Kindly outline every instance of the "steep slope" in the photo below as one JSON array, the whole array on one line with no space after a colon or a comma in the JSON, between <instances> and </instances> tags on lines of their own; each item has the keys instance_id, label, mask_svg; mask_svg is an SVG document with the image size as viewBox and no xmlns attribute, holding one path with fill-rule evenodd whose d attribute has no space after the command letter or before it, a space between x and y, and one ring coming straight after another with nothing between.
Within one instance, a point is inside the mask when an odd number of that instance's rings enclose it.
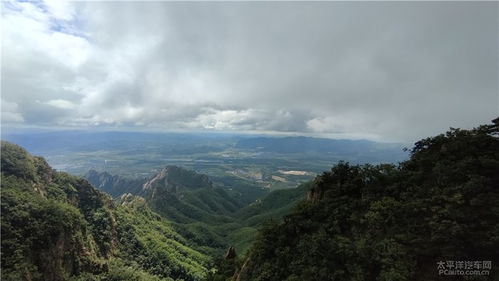
<instances>
[{"instance_id":1,"label":"steep slope","mask_svg":"<svg viewBox=\"0 0 499 281\"><path fill-rule=\"evenodd\" d=\"M187 241L173 230L172 226L165 220L145 207L139 207L135 204L115 205L109 196L96 190L85 180L52 170L43 158L32 156L19 146L2 141L1 148L1 222L2 280L66 280L70 277L75 280L157 280L163 279L201 280L206 272L205 266L209 260L206 256L186 246Z\"/></svg>"},{"instance_id":2,"label":"steep slope","mask_svg":"<svg viewBox=\"0 0 499 281\"><path fill-rule=\"evenodd\" d=\"M81 271L101 272L103 269L101 260L110 257L116 248L116 228L113 215L110 211L112 207L111 202L105 195L92 188L86 181L61 173L54 172L42 158L30 156L24 149L10 143L2 142L1 148L1 170L2 248L2 271L4 280L62 280ZM106 225L100 224L99 221L107 221Z\"/></svg>"},{"instance_id":3,"label":"steep slope","mask_svg":"<svg viewBox=\"0 0 499 281\"><path fill-rule=\"evenodd\" d=\"M168 166L162 170L155 176L143 184L143 188L139 195L144 197L149 207L157 213L174 222L173 228L189 240L189 245L211 256L219 256L229 245L224 237L227 232L226 225L233 222L232 214L244 205L227 194L225 190L213 187L211 180L205 175L200 174L175 166Z\"/></svg>"},{"instance_id":4,"label":"steep slope","mask_svg":"<svg viewBox=\"0 0 499 281\"><path fill-rule=\"evenodd\" d=\"M175 166L168 166L160 171L155 177L144 183L140 194L146 199L149 204L154 210L168 218L180 223L205 222L226 222L230 220L227 216L242 207L241 203L232 198L222 188L214 188L211 181L207 176Z\"/></svg>"},{"instance_id":5,"label":"steep slope","mask_svg":"<svg viewBox=\"0 0 499 281\"><path fill-rule=\"evenodd\" d=\"M311 182L309 182L292 189L277 190L270 193L261 199L250 205L238 211L235 216L241 224L249 226L255 226L260 224L260 223L269 219L279 219L286 214L290 213L297 203L305 199L307 192L311 186Z\"/></svg>"},{"instance_id":6,"label":"steep slope","mask_svg":"<svg viewBox=\"0 0 499 281\"><path fill-rule=\"evenodd\" d=\"M223 280L234 276L233 280L425 280L442 280L443 276L439 275L437 262L442 261L488 261L495 265L499 260L499 140L499 127L495 124L480 127L469 131L454 129L445 134L423 140L416 143L409 160L399 165L353 166L341 163L316 178L308 194L308 200L280 223L269 223L260 233L247 258L236 262L228 260L221 262L219 274L211 274L207 280ZM493 265L489 276L446 276L452 280L498 280L499 272ZM227 268L238 268L236 274Z\"/></svg>"},{"instance_id":7,"label":"steep slope","mask_svg":"<svg viewBox=\"0 0 499 281\"><path fill-rule=\"evenodd\" d=\"M305 198L307 189L307 183L295 189L280 190L273 192L249 205L243 200L228 193L226 189L214 187L209 177L177 166L168 166L149 179L142 182L111 175L105 172L99 173L91 170L85 177L95 186L104 190L111 190L106 188L111 187L118 194L124 190L133 190L132 194L142 196L147 205L159 214L173 222L175 229L188 239L191 246L213 256L220 256L229 246L233 246L241 253L245 252L254 240L257 229L264 221L271 219L279 219L290 212L294 204Z\"/></svg>"},{"instance_id":8,"label":"steep slope","mask_svg":"<svg viewBox=\"0 0 499 281\"><path fill-rule=\"evenodd\" d=\"M268 221L280 221L282 217L291 213L297 204L304 200L311 183L306 183L292 189L286 189L273 191L264 197L249 205L241 209L233 215L234 223L225 226L226 233L225 240L229 242L239 254L245 254L254 241L258 230L262 225Z\"/></svg>"},{"instance_id":9,"label":"steep slope","mask_svg":"<svg viewBox=\"0 0 499 281\"><path fill-rule=\"evenodd\" d=\"M118 197L126 193L137 194L142 190L142 185L145 179L130 179L124 178L120 176L114 175L114 176L106 172L98 172L94 170L89 170L83 177L89 181L96 188L109 194L114 198Z\"/></svg>"},{"instance_id":10,"label":"steep slope","mask_svg":"<svg viewBox=\"0 0 499 281\"><path fill-rule=\"evenodd\" d=\"M122 196L118 202L118 206L116 211L117 223L117 228L120 235L120 248L123 259L136 261L140 266L152 274L162 277L170 277L176 280L201 280L206 272L206 266L209 262L210 258L196 250L188 247L189 241L177 233L171 223L149 209L143 198L128 194Z\"/></svg>"},{"instance_id":11,"label":"steep slope","mask_svg":"<svg viewBox=\"0 0 499 281\"><path fill-rule=\"evenodd\" d=\"M151 208L160 213L165 217L179 223L206 222L226 222L230 219L227 216L235 212L245 205L243 201L229 195L225 189L213 186L213 184L208 176L176 166L168 166L149 179L129 179L116 175L111 175L106 172L98 172L91 170L84 176L92 185L101 190L108 192L116 198L124 194L130 193L145 198Z\"/></svg>"},{"instance_id":12,"label":"steep slope","mask_svg":"<svg viewBox=\"0 0 499 281\"><path fill-rule=\"evenodd\" d=\"M225 226L233 223L232 215L246 204L242 201L230 195L224 188L214 187L209 177L177 166L167 166L149 179L139 180L133 180L111 175L105 172L91 171L85 175L96 187L113 191L114 193L129 196L133 195L143 200L145 205L163 218L172 222L171 226L183 236L187 238L186 243L191 247L211 256L221 255L229 245L225 238L228 230ZM121 192L129 190L130 194Z\"/></svg>"}]
</instances>

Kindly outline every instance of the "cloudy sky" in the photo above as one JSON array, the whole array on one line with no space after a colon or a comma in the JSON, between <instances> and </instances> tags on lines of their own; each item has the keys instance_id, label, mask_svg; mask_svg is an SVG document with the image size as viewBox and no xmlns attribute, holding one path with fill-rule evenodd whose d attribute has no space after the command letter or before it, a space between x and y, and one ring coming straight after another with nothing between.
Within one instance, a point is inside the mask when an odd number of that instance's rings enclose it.
<instances>
[{"instance_id":1,"label":"cloudy sky","mask_svg":"<svg viewBox=\"0 0 499 281\"><path fill-rule=\"evenodd\" d=\"M287 133L397 141L411 141L445 131L450 127L467 128L488 122L499 115L498 86L498 3L436 2L319 2L311 3L289 2L67 2L50 1L19 2L2 1L1 108L2 126L36 126L58 128L92 128L215 131Z\"/></svg>"}]
</instances>

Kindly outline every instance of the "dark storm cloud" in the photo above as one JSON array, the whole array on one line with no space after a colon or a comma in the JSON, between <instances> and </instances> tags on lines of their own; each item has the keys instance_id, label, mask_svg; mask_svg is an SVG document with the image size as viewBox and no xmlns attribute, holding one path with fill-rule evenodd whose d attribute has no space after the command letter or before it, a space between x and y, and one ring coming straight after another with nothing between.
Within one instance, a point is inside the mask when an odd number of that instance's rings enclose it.
<instances>
[{"instance_id":1,"label":"dark storm cloud","mask_svg":"<svg viewBox=\"0 0 499 281\"><path fill-rule=\"evenodd\" d=\"M288 132L401 140L411 140L441 132L449 127L471 127L489 121L498 115L497 66L498 3L492 2L259 2L144 2L76 2L40 12L24 3L21 9L4 8L3 21L10 24L4 32L2 94L4 118L12 122L42 123L46 125L84 125L147 126L166 129L199 129ZM52 30L54 20L76 31L70 34ZM45 106L57 109L46 113Z\"/></svg>"}]
</instances>

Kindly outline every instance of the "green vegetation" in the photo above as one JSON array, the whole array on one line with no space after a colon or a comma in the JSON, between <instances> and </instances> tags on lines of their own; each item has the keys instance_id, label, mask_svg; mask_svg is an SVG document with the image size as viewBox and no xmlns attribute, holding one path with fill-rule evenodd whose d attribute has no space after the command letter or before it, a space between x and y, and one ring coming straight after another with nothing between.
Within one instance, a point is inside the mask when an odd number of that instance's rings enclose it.
<instances>
[{"instance_id":1,"label":"green vegetation","mask_svg":"<svg viewBox=\"0 0 499 281\"><path fill-rule=\"evenodd\" d=\"M292 189L277 190L270 193L266 196L252 204L238 211L236 215L238 221L242 224L248 226L258 226L263 222L270 219L278 219L291 212L292 208L300 201L304 199L305 194L312 184L309 182Z\"/></svg>"},{"instance_id":2,"label":"green vegetation","mask_svg":"<svg viewBox=\"0 0 499 281\"><path fill-rule=\"evenodd\" d=\"M209 176L216 187L221 187L247 204L253 202L272 190L283 188L293 188L304 182L312 180L315 175L329 168L331 164L343 160L353 163L371 163L398 162L407 158L407 153L402 151L403 144L387 144L365 141L321 139L297 137L252 137L245 135L175 133L103 132L87 131L67 131L33 132L27 131L3 134L3 138L23 146L30 151L43 156L57 170L83 176L90 170L103 171L132 180L148 178L157 174L161 168L170 165L180 166ZM124 181L114 185L95 186L115 197L123 194L123 190L130 189L126 192L135 193ZM303 171L303 174L289 174L288 171ZM285 181L273 179L272 176L282 177Z\"/></svg>"},{"instance_id":3,"label":"green vegetation","mask_svg":"<svg viewBox=\"0 0 499 281\"><path fill-rule=\"evenodd\" d=\"M143 204L143 199L131 197L123 199L119 206L115 205L109 196L94 189L86 180L63 173L53 171L42 158L32 156L19 146L2 141L1 204L2 219L1 224L2 239L1 244L2 280L82 280L200 280L204 278L209 257L187 246L187 240L174 231L170 223Z\"/></svg>"},{"instance_id":4,"label":"green vegetation","mask_svg":"<svg viewBox=\"0 0 499 281\"><path fill-rule=\"evenodd\" d=\"M151 274L144 271L135 264L126 264L123 260L119 259L113 259L108 262L108 268L107 272L99 274L94 274L86 272L80 274L80 275L69 278L68 281L132 281L175 281L171 278L161 278L157 276Z\"/></svg>"},{"instance_id":5,"label":"green vegetation","mask_svg":"<svg viewBox=\"0 0 499 281\"><path fill-rule=\"evenodd\" d=\"M220 256L230 246L234 246L241 252L245 252L254 240L257 226L267 219L274 218L279 218L288 213L296 202L303 197L306 192L305 184L298 188L272 192L267 196L254 202L248 206L247 198L243 198L234 190L223 187L215 186L207 176L175 166L168 166L149 179L140 181L123 178L119 176L113 176L107 173L90 172L86 175L91 183L105 190L112 190L116 196L121 195L118 185L123 184L123 192L132 191L134 195L142 196L145 204L157 213L172 222L172 227L185 238L188 245L212 257ZM257 189L253 185L247 188Z\"/></svg>"},{"instance_id":6,"label":"green vegetation","mask_svg":"<svg viewBox=\"0 0 499 281\"><path fill-rule=\"evenodd\" d=\"M411 158L397 166L392 165L362 166L341 163L316 178L309 192L308 200L299 205L293 213L285 217L282 223L269 222L260 232L248 255L231 266L238 269L234 279L259 281L270 280L442 280L437 271L437 261L491 260L493 264L499 261L499 132L497 124L484 126L471 130L453 129L444 134L417 142L411 152ZM209 275L208 280L227 280L232 278L234 271L228 270L227 262L219 264L218 276ZM490 276L469 276L460 280L497 280L499 276L498 270L493 268Z\"/></svg>"},{"instance_id":7,"label":"green vegetation","mask_svg":"<svg viewBox=\"0 0 499 281\"><path fill-rule=\"evenodd\" d=\"M194 280L198 280L202 279L206 271L205 265L209 262L208 257L195 250L188 248L186 239L174 231L171 225L160 216L153 212L144 204L124 204L116 209L120 250L122 254L122 258L126 260L132 260L150 273L163 278L170 277L174 279Z\"/></svg>"},{"instance_id":8,"label":"green vegetation","mask_svg":"<svg viewBox=\"0 0 499 281\"><path fill-rule=\"evenodd\" d=\"M242 251L249 248L254 238L260 208L265 214L262 219L272 217L272 204L283 205L292 201L285 196L286 192L297 193L292 190L279 192L279 196L270 196L244 209L245 203L227 189L213 186L208 177L181 168L170 166L148 182L136 180L127 180L109 175L93 174L98 184L99 180L110 185L118 196L120 182L124 185L124 191L134 191L144 197L126 194L114 201L107 195L96 190L85 180L68 174L52 170L43 158L32 156L19 146L6 142L2 143L2 280L203 280L214 257L219 257L230 244ZM305 189L299 189L303 197ZM251 222L245 221L253 217Z\"/></svg>"},{"instance_id":9,"label":"green vegetation","mask_svg":"<svg viewBox=\"0 0 499 281\"><path fill-rule=\"evenodd\" d=\"M224 189L206 185L204 176L197 174L191 174L189 184L181 184L182 177L170 177L185 169L168 167L168 175L164 178L157 176L153 178L154 183L152 188L143 193L148 205L159 214L171 220L177 232L190 240L190 245L211 256L219 256L230 246L234 246L242 253L247 250L255 238L256 228L267 219L278 219L289 212L294 204L305 196L307 185L303 185L298 188L272 192L263 198L252 204L245 207L244 203L233 197ZM203 181L198 183L193 179L202 177Z\"/></svg>"},{"instance_id":10,"label":"green vegetation","mask_svg":"<svg viewBox=\"0 0 499 281\"><path fill-rule=\"evenodd\" d=\"M127 179L105 173L92 172L86 175L93 185L113 193L114 199L92 187L86 180L53 170L41 157L32 156L19 146L2 141L1 202L1 244L2 280L94 281L125 280L243 281L306 280L403 280L424 281L438 280L436 261L490 260L495 265L499 260L499 131L496 123L469 130L453 129L444 134L417 142L412 150L410 159L399 164L353 165L341 162L312 181L291 189L263 192L244 177L254 177L256 181L272 179L287 186L283 181L307 173L301 169L282 170L283 177L275 176L274 170L243 169L239 166L232 174L237 181L220 176L215 183L208 176L174 166L168 166L151 177ZM462 280L490 280L481 275ZM493 268L490 277L498 279L499 273ZM230 186L239 181L240 186Z\"/></svg>"}]
</instances>

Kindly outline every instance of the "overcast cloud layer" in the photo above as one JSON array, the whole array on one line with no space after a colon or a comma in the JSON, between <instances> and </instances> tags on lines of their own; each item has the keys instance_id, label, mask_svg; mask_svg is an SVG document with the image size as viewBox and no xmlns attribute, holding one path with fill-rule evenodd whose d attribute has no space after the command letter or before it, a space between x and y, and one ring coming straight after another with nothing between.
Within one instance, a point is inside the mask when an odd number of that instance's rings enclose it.
<instances>
[{"instance_id":1,"label":"overcast cloud layer","mask_svg":"<svg viewBox=\"0 0 499 281\"><path fill-rule=\"evenodd\" d=\"M2 2L2 125L14 125L139 128L170 130L211 130L253 132L284 132L341 137L357 137L385 140L411 141L445 131L451 126L467 128L488 122L498 116L498 3L434 2L407 3L399 2L321 2L309 3L287 2L256 3L228 2L190 2L178 3L156 2L46 2Z\"/></svg>"}]
</instances>

